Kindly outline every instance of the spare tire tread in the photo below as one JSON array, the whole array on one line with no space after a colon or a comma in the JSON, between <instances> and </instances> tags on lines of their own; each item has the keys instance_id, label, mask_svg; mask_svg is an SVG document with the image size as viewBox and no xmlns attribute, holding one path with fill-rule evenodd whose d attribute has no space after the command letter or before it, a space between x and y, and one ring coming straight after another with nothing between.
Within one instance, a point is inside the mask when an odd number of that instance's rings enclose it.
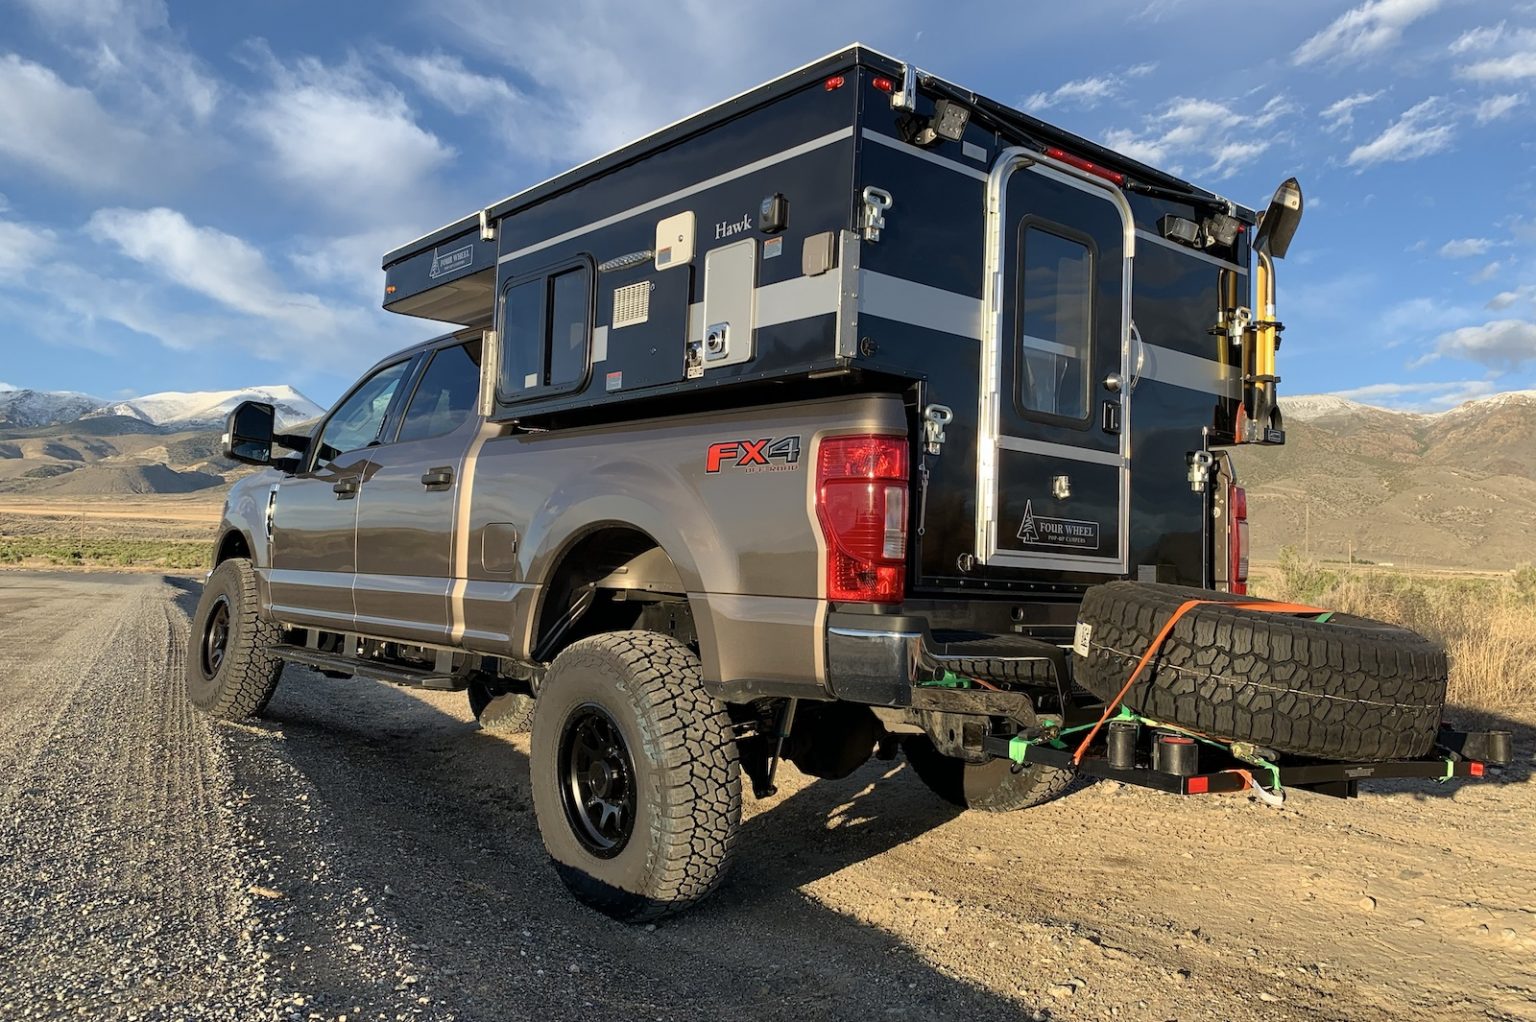
<instances>
[{"instance_id":1,"label":"spare tire tread","mask_svg":"<svg viewBox=\"0 0 1536 1022\"><path fill-rule=\"evenodd\" d=\"M1112 582L1086 593L1080 618L1092 626L1088 657L1074 656L1078 682L1102 699L1114 699L1157 633L1180 604L1192 598L1215 601L1192 609L1175 625L1160 654L1126 695L1125 705L1149 718L1230 740L1248 740L1294 755L1363 761L1420 757L1432 748L1443 708L1447 673L1446 655L1437 644L1404 628L1337 613L1328 622L1220 606L1250 598L1177 586Z\"/></svg>"}]
</instances>

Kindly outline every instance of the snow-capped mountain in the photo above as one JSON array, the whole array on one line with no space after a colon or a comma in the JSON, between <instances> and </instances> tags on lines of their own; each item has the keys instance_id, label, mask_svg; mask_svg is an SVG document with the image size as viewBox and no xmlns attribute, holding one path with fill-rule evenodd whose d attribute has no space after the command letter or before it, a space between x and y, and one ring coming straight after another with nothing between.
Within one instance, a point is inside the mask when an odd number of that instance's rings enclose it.
<instances>
[{"instance_id":1,"label":"snow-capped mountain","mask_svg":"<svg viewBox=\"0 0 1536 1022\"><path fill-rule=\"evenodd\" d=\"M0 383L0 428L40 428L75 421L102 405L102 399L74 392L51 392L12 387Z\"/></svg>"},{"instance_id":2,"label":"snow-capped mountain","mask_svg":"<svg viewBox=\"0 0 1536 1022\"><path fill-rule=\"evenodd\" d=\"M1403 416L1425 421L1433 419L1487 411L1507 406L1536 406L1536 390L1518 390L1492 394L1467 400L1451 408L1430 412L1416 411L1372 405L1332 394L1282 395L1280 399L1281 411L1288 421L1311 421L1338 416L1381 414Z\"/></svg>"},{"instance_id":3,"label":"snow-capped mountain","mask_svg":"<svg viewBox=\"0 0 1536 1022\"><path fill-rule=\"evenodd\" d=\"M184 392L166 392L147 395L100 406L89 412L87 417L114 416L132 417L158 426L196 427L220 425L235 406L246 400L269 402L274 406L279 427L286 428L321 415L325 410L290 386L276 385L250 388L234 391Z\"/></svg>"}]
</instances>

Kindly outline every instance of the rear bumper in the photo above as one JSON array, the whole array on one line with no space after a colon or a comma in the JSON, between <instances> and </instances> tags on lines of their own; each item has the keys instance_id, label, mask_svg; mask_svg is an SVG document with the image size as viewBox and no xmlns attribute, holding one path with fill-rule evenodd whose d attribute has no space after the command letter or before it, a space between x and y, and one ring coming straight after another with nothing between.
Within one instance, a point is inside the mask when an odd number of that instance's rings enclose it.
<instances>
[{"instance_id":1,"label":"rear bumper","mask_svg":"<svg viewBox=\"0 0 1536 1022\"><path fill-rule=\"evenodd\" d=\"M1022 636L979 633L941 632L936 635L925 618L919 616L830 613L826 628L826 667L828 688L836 698L873 705L912 706L914 689L958 675L1026 687L1054 690L1069 680L1066 650L1052 643Z\"/></svg>"}]
</instances>

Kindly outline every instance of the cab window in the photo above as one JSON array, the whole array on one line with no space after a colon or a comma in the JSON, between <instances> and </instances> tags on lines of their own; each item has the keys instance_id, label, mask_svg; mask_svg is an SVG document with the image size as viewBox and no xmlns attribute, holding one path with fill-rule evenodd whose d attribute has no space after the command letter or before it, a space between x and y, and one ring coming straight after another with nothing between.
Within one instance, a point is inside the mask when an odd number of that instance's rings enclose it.
<instances>
[{"instance_id":1,"label":"cab window","mask_svg":"<svg viewBox=\"0 0 1536 1022\"><path fill-rule=\"evenodd\" d=\"M481 342L477 340L470 343L442 349L434 353L412 397L404 416L398 438L402 442L444 436L456 430L475 414L479 395L481 352Z\"/></svg>"},{"instance_id":2,"label":"cab window","mask_svg":"<svg viewBox=\"0 0 1536 1022\"><path fill-rule=\"evenodd\" d=\"M1021 411L1027 415L1081 421L1088 417L1092 324L1093 252L1086 242L1066 235L1065 230L1026 222L1020 234L1020 277L1018 285L1018 332L1016 354L1016 397Z\"/></svg>"},{"instance_id":3,"label":"cab window","mask_svg":"<svg viewBox=\"0 0 1536 1022\"><path fill-rule=\"evenodd\" d=\"M379 441L390 405L406 374L411 361L405 360L383 368L360 384L343 402L326 422L317 447L316 466L326 465L342 454L369 446Z\"/></svg>"}]
</instances>

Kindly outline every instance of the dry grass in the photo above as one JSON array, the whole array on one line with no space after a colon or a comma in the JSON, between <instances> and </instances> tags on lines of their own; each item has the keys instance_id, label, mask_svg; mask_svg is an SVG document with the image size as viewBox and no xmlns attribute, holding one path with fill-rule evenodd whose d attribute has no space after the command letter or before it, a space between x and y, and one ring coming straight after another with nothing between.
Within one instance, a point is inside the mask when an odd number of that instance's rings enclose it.
<instances>
[{"instance_id":1,"label":"dry grass","mask_svg":"<svg viewBox=\"0 0 1536 1022\"><path fill-rule=\"evenodd\" d=\"M1536 705L1536 567L1527 565L1505 574L1463 575L1444 573L1407 574L1383 570L1322 566L1284 550L1277 565L1255 577L1255 592L1268 597L1307 602L1344 612L1400 624L1444 644L1452 660L1447 701L1451 704L1491 714Z\"/></svg>"}]
</instances>

